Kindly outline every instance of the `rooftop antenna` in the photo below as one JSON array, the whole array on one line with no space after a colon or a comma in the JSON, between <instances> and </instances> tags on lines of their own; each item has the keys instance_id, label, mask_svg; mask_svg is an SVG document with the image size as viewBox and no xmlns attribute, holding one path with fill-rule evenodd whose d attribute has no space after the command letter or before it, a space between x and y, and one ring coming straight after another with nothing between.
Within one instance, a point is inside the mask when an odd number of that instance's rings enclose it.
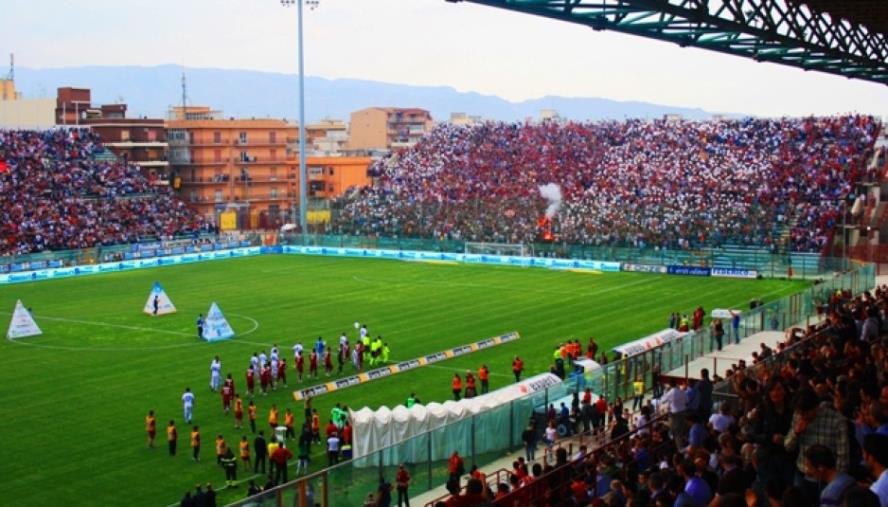
<instances>
[{"instance_id":1,"label":"rooftop antenna","mask_svg":"<svg viewBox=\"0 0 888 507\"><path fill-rule=\"evenodd\" d=\"M186 109L187 89L186 78L184 68L183 68L181 80L182 96L182 120L186 120Z\"/></svg>"},{"instance_id":2,"label":"rooftop antenna","mask_svg":"<svg viewBox=\"0 0 888 507\"><path fill-rule=\"evenodd\" d=\"M8 80L13 81L14 81L14 53L10 53L10 69L8 75Z\"/></svg>"}]
</instances>

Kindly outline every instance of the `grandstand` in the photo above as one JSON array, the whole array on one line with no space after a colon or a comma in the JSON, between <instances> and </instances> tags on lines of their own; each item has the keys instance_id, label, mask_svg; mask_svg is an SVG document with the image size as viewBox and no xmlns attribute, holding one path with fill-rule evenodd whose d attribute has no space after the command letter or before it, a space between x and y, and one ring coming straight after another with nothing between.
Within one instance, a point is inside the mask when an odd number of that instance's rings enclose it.
<instances>
[{"instance_id":1,"label":"grandstand","mask_svg":"<svg viewBox=\"0 0 888 507\"><path fill-rule=\"evenodd\" d=\"M0 256L20 255L51 250L67 250L88 248L97 245L128 243L192 234L209 229L210 224L196 214L168 187L152 186L136 167L105 157L99 137L87 129L58 129L46 131L0 131L0 160L3 164L0 174L0 188L4 197L0 207Z\"/></svg>"},{"instance_id":2,"label":"grandstand","mask_svg":"<svg viewBox=\"0 0 888 507\"><path fill-rule=\"evenodd\" d=\"M170 188L147 181L137 168L107 152L95 132L79 129L0 131L0 312L23 323L1 343L0 393L10 410L0 420L7 487L0 499L7 504L211 505L201 489L226 477L217 502L238 506L390 507L408 471L412 505L443 507L888 506L888 279L876 278L880 264L888 265L888 225L888 137L880 120L863 115L764 119L481 122L469 125L439 124L414 146L386 154L369 169L373 184L348 191L331 205L332 224L322 232L273 230L224 234ZM625 12L662 8L689 38L664 28L656 37L731 52L878 81L886 80L882 33L862 56L856 47L830 48L832 58L805 32L769 37L772 27L746 26L758 43L732 46L734 38L693 32L694 16L704 16L705 2L466 0L606 28L639 31L656 23ZM224 451L267 449L253 422L231 413L228 387L257 409L259 429L284 441L276 474ZM332 353L307 360L323 370L302 380L301 354L338 347L348 343L336 372ZM208 303L229 332L223 342L202 341ZM385 352L348 355L368 324ZM724 8L750 25L765 23L763 11ZM178 452L163 445L166 421L178 423ZM159 299L143 299L148 288L176 302L175 312L158 312ZM192 423L203 431L203 455L189 448ZM697 26L744 31L724 17ZM220 377L231 372L234 380L218 393ZM198 397L196 407L184 402L183 390ZM241 478L228 480L232 458ZM190 499L196 482L204 503ZM483 393L475 398L475 371Z\"/></svg>"},{"instance_id":3,"label":"grandstand","mask_svg":"<svg viewBox=\"0 0 888 507\"><path fill-rule=\"evenodd\" d=\"M875 177L866 168L881 126L877 120L862 115L832 118L723 120L707 122L627 121L623 122L515 124L493 123L471 126L440 125L413 148L380 161L371 170L379 175L374 184L343 200L334 227L341 233L440 238L482 242L527 243L542 239L544 231L552 233L556 242L579 245L664 249L668 250L749 249L751 253L819 252L826 246L843 206L860 181ZM539 224L547 204L536 188L549 183L559 184L565 200L545 228Z\"/></svg>"}]
</instances>

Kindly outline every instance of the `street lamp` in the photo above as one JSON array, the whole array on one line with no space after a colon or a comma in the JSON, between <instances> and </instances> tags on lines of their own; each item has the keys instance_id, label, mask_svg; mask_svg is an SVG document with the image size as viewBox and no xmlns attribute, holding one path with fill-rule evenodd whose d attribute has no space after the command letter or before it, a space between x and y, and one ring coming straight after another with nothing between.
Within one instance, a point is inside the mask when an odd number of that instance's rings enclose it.
<instances>
[{"instance_id":1,"label":"street lamp","mask_svg":"<svg viewBox=\"0 0 888 507\"><path fill-rule=\"evenodd\" d=\"M300 213L299 218L300 228L304 238L307 231L306 159L305 140L304 87L303 29L303 2L312 9L318 6L320 0L281 0L281 4L285 7L296 5L298 16L298 56L299 78L299 190L299 201Z\"/></svg>"}]
</instances>

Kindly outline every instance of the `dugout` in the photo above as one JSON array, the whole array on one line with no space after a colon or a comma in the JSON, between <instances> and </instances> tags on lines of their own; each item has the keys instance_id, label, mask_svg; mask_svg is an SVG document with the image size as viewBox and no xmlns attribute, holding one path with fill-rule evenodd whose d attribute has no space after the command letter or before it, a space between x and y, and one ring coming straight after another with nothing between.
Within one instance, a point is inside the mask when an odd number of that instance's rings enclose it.
<instances>
[{"instance_id":1,"label":"dugout","mask_svg":"<svg viewBox=\"0 0 888 507\"><path fill-rule=\"evenodd\" d=\"M353 466L384 466L405 463L420 463L447 459L455 449L463 456L479 456L486 453L500 452L520 445L520 437L535 407L546 399L563 397L571 386L551 373L544 373L473 398L414 406L409 409L402 405L391 408L383 406L376 410L366 407L357 411L349 411L353 425Z\"/></svg>"}]
</instances>

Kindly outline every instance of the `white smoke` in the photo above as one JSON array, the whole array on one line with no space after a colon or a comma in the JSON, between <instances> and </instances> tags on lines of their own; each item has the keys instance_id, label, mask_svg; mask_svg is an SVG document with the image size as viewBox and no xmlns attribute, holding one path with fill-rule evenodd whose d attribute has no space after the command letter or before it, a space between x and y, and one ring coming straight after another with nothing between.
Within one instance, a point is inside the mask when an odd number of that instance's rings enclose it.
<instances>
[{"instance_id":1,"label":"white smoke","mask_svg":"<svg viewBox=\"0 0 888 507\"><path fill-rule=\"evenodd\" d=\"M552 219L556 213L560 208L562 200L562 193L559 185L552 183L547 183L549 184L538 186L541 196L549 202L548 206L545 213L547 218Z\"/></svg>"}]
</instances>

